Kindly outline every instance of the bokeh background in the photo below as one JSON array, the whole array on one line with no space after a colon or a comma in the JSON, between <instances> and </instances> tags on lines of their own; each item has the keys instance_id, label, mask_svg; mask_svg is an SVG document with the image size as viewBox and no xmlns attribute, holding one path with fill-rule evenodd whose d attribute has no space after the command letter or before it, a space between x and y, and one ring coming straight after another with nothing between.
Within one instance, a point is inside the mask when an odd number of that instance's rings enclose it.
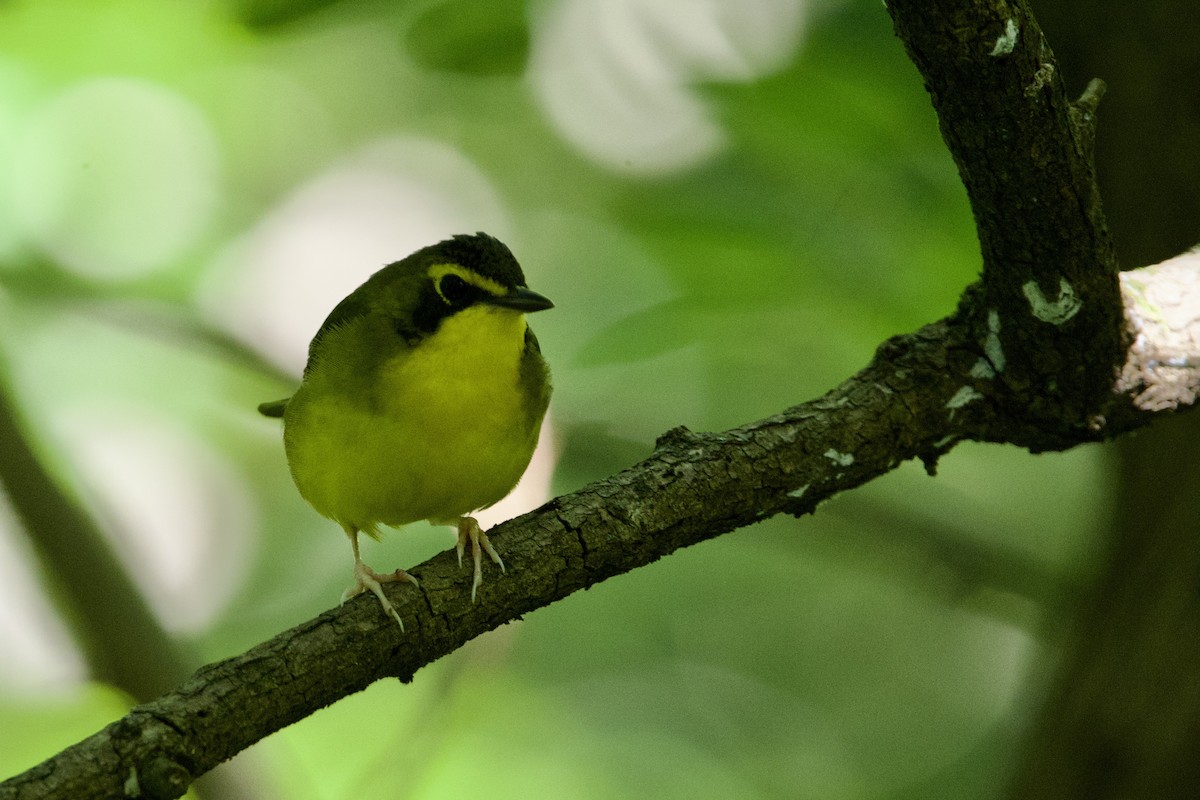
<instances>
[{"instance_id":1,"label":"bokeh background","mask_svg":"<svg viewBox=\"0 0 1200 800\"><path fill-rule=\"evenodd\" d=\"M292 391L310 337L336 302L380 266L452 233L485 230L505 240L523 263L530 285L558 304L532 320L555 374L556 398L533 472L492 522L639 461L666 428L726 429L820 394L866 363L879 341L947 314L979 268L970 210L924 91L878 0L419 0L212 0L185 4L144 0L11 0L0 5L0 381L41 463L96 524L113 564L84 562L67 529L51 549L0 500L0 777L17 773L120 716L138 696L204 662L232 655L334 604L352 575L346 537L302 502L287 476L278 422L258 417L254 406ZM1092 579L1112 514L1117 457L1100 446L1039 457L1008 447L959 445L932 479L911 463L801 520L773 519L605 583L492 633L420 672L410 686L384 681L261 742L197 788L198 796L282 798L606 797L707 798L995 797L1002 793L1055 658L1062 605ZM144 645L141 674L95 679L95 654L122 641L123 618L82 621L70 611L83 572L125 571L167 636ZM379 569L413 565L452 544L450 531L419 524L365 546L364 557ZM1050 44L1080 34L1061 15ZM1120 63L1103 73L1120 96Z\"/></svg>"}]
</instances>

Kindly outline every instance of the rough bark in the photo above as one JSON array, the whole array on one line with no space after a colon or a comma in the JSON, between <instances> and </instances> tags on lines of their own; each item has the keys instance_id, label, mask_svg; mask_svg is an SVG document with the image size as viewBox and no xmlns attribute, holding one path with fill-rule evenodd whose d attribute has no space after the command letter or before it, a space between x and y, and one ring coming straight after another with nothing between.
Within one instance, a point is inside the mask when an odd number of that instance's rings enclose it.
<instances>
[{"instance_id":1,"label":"rough bark","mask_svg":"<svg viewBox=\"0 0 1200 800\"><path fill-rule=\"evenodd\" d=\"M476 606L450 553L412 569L423 584L388 587L389 595L408 627L402 635L369 596L347 603L234 658L203 668L183 685L0 787L0 798L137 796L163 799L180 795L192 779L263 737L385 676L409 680L416 670L488 630L614 575L642 566L674 551L777 513L806 514L837 492L854 488L915 456L932 469L939 455L963 439L1016 443L1035 451L1061 449L1126 433L1170 411L1142 400L1167 366L1173 382L1193 390L1200 384L1200 353L1184 353L1177 363L1146 362L1118 386L1132 335L1094 179L1091 151L1099 82L1074 103L1067 96L1052 55L1025 3L988 0L891 0L889 6L898 34L926 81L974 210L983 258L983 280L965 291L955 315L883 343L870 364L824 397L724 433L698 434L679 428L664 434L650 459L497 528L491 535L510 567L506 578L486 583ZM1200 308L1200 285L1183 302ZM1200 320L1183 322L1190 333Z\"/></svg>"}]
</instances>

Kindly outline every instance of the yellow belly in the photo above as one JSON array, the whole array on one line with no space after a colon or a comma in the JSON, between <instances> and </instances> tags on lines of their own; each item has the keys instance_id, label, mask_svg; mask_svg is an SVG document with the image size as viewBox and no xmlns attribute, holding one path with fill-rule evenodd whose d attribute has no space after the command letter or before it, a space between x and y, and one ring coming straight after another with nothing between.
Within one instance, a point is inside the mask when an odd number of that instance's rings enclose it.
<instances>
[{"instance_id":1,"label":"yellow belly","mask_svg":"<svg viewBox=\"0 0 1200 800\"><path fill-rule=\"evenodd\" d=\"M544 404L531 410L527 388L518 381L524 336L524 316L501 310L473 308L445 321L438 332L412 350L402 352L380 365L379 372L359 393L328 385L319 371L307 377L285 412L285 443L290 467L300 492L318 512L345 525L371 532L377 523L394 526L425 519L443 522L495 503L512 489L526 468L537 441Z\"/></svg>"}]
</instances>

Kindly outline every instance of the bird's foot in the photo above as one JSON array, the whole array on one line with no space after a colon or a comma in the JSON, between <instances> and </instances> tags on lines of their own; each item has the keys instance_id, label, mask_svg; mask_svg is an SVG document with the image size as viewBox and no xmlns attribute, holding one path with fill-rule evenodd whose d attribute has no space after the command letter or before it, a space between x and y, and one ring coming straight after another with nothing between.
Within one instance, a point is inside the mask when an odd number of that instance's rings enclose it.
<instances>
[{"instance_id":1,"label":"bird's foot","mask_svg":"<svg viewBox=\"0 0 1200 800\"><path fill-rule=\"evenodd\" d=\"M459 566L462 566L464 550L468 541L470 542L474 567L474 572L471 595L472 602L476 601L477 588L482 584L482 552L486 551L492 561L498 565L502 572L506 572L503 561L478 523L473 517L466 516L457 520L458 538L456 549Z\"/></svg>"},{"instance_id":2,"label":"bird's foot","mask_svg":"<svg viewBox=\"0 0 1200 800\"><path fill-rule=\"evenodd\" d=\"M376 572L362 561L356 559L354 570L355 584L344 592L341 599L342 603L355 596L369 590L377 597L384 611L394 619L403 631L404 627L402 620L382 590L382 583L408 581L419 587L418 581L413 576L399 568L391 573L381 574Z\"/></svg>"}]
</instances>

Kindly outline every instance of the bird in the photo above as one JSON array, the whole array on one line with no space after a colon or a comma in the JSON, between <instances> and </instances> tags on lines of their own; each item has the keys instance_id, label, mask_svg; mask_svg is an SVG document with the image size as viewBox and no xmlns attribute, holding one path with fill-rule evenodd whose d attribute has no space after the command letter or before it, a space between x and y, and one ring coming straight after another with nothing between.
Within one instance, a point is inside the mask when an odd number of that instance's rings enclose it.
<instances>
[{"instance_id":1,"label":"bird","mask_svg":"<svg viewBox=\"0 0 1200 800\"><path fill-rule=\"evenodd\" d=\"M299 388L288 398L259 405L262 415L282 418L284 447L289 470L300 495L321 515L339 524L350 541L354 560L354 584L342 595L342 602L370 590L403 631L403 621L383 591L382 583L417 580L402 569L380 574L364 563L359 551L359 533L378 539L381 526L397 527L421 520L457 527L458 566L469 543L473 560L472 603L482 582L482 552L505 572L504 562L472 514L499 501L515 487L532 458L552 391L549 368L525 315L554 307L548 298L528 288L521 266L505 244L481 232L455 235L381 268L334 307L311 341Z\"/></svg>"}]
</instances>

